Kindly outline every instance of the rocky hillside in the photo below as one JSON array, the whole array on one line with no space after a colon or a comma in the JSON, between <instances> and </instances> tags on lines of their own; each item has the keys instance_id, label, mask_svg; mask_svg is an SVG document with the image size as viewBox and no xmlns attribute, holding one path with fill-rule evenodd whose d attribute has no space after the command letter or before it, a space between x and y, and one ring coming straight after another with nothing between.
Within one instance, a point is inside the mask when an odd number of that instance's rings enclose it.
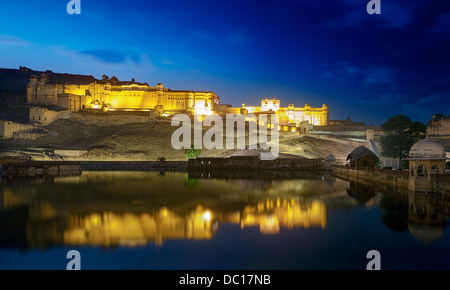
<instances>
[{"instance_id":1,"label":"rocky hillside","mask_svg":"<svg viewBox=\"0 0 450 290\"><path fill-rule=\"evenodd\" d=\"M66 120L60 119L42 129L49 134L35 140L6 140L0 141L0 148L4 151L40 151L45 152L62 149L69 150L85 150L90 153L82 159L97 160L156 160L160 157L164 157L168 160L187 160L183 150L174 150L171 144L171 137L173 133L178 127L172 127L168 121L160 121L145 123L135 123L112 126L101 126L84 124L70 120ZM212 152L204 152L207 154Z\"/></svg>"},{"instance_id":2,"label":"rocky hillside","mask_svg":"<svg viewBox=\"0 0 450 290\"><path fill-rule=\"evenodd\" d=\"M86 150L88 154L80 158L87 160L156 160L162 156L169 160L186 160L186 156L183 150L174 150L171 143L172 134L179 127L172 127L168 121L159 121L144 123L135 123L112 126L101 126L84 124L71 120L60 119L42 129L48 134L35 140L6 140L0 141L1 150L10 154L20 152L51 152L55 150ZM287 136L280 135L280 152L311 158L323 158L331 152L337 157L346 155L357 146L343 141L323 140L317 137L303 136ZM215 150L202 149L202 156L215 156L222 155L229 149Z\"/></svg>"}]
</instances>

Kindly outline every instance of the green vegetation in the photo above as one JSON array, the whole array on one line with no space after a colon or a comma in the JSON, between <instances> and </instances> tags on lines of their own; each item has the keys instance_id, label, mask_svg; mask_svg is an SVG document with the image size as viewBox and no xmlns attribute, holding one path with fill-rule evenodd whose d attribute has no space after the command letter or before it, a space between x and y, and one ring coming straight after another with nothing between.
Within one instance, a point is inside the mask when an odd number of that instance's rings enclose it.
<instances>
[{"instance_id":1,"label":"green vegetation","mask_svg":"<svg viewBox=\"0 0 450 290\"><path fill-rule=\"evenodd\" d=\"M418 140L425 138L426 134L426 125L417 121L413 122L406 115L395 115L380 126L385 135L380 139L384 157L399 158L403 159L407 157L410 149Z\"/></svg>"},{"instance_id":2,"label":"green vegetation","mask_svg":"<svg viewBox=\"0 0 450 290\"><path fill-rule=\"evenodd\" d=\"M191 149L185 149L184 152L186 156L188 159L192 159L196 158L201 155L201 149L196 149L193 147L189 148Z\"/></svg>"}]
</instances>

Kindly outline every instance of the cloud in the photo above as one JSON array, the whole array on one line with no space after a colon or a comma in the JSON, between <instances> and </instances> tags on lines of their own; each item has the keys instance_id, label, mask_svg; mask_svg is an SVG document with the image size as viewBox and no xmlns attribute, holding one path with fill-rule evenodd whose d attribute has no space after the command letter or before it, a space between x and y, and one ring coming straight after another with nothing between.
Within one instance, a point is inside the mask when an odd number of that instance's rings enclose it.
<instances>
[{"instance_id":1,"label":"cloud","mask_svg":"<svg viewBox=\"0 0 450 290\"><path fill-rule=\"evenodd\" d=\"M162 59L161 60L161 64L168 65L176 66L178 64L169 59L165 58L164 58Z\"/></svg>"},{"instance_id":2,"label":"cloud","mask_svg":"<svg viewBox=\"0 0 450 290\"><path fill-rule=\"evenodd\" d=\"M344 15L337 18L329 21L325 21L323 24L325 27L331 30L336 30L344 28L360 28L362 24L363 23L369 20L367 17L368 15L365 10L359 9L349 9L347 13L344 14Z\"/></svg>"},{"instance_id":3,"label":"cloud","mask_svg":"<svg viewBox=\"0 0 450 290\"><path fill-rule=\"evenodd\" d=\"M450 12L448 13L444 13L439 15L437 21L436 20L437 23L427 30L426 31L430 33L445 33L450 31Z\"/></svg>"},{"instance_id":4,"label":"cloud","mask_svg":"<svg viewBox=\"0 0 450 290\"><path fill-rule=\"evenodd\" d=\"M79 51L79 53L96 57L99 60L106 62L115 63L119 63L124 62L127 58L128 55L117 51L106 49L101 49L97 50L87 50Z\"/></svg>"},{"instance_id":5,"label":"cloud","mask_svg":"<svg viewBox=\"0 0 450 290\"><path fill-rule=\"evenodd\" d=\"M97 50L86 50L78 51L79 54L89 56L94 58L103 63L107 63L118 64L129 62L133 62L137 64L144 64L146 55L134 52L125 53L118 51L110 49L99 49Z\"/></svg>"},{"instance_id":6,"label":"cloud","mask_svg":"<svg viewBox=\"0 0 450 290\"><path fill-rule=\"evenodd\" d=\"M426 2L411 3L413 1L403 2L393 0L387 1L381 1L381 14L369 15L366 10L366 7L369 1L353 0L342 0L343 5L346 6L346 13L343 14L335 19L325 22L324 21L324 26L329 29L334 30L344 28L359 28L362 26L374 25L375 28L384 29L389 29L394 28L398 29L405 28L415 21L414 17L422 6L426 4Z\"/></svg>"},{"instance_id":7,"label":"cloud","mask_svg":"<svg viewBox=\"0 0 450 290\"><path fill-rule=\"evenodd\" d=\"M424 104L433 103L439 99L440 98L440 94L433 94L424 98L419 99L417 102L417 104Z\"/></svg>"},{"instance_id":8,"label":"cloud","mask_svg":"<svg viewBox=\"0 0 450 290\"><path fill-rule=\"evenodd\" d=\"M450 93L441 93L439 94L432 94L411 102L406 102L400 106L400 110L404 113L410 115L416 119L430 119L435 114L440 114L450 115L450 108L448 104L448 99L450 99Z\"/></svg>"},{"instance_id":9,"label":"cloud","mask_svg":"<svg viewBox=\"0 0 450 290\"><path fill-rule=\"evenodd\" d=\"M69 66L76 68L82 68L83 71L89 71L95 74L117 75L119 79L124 78L130 79L138 75L145 76L158 69L153 63L148 55L144 53L139 53L135 52L131 53L123 53L108 49L96 50L88 50L82 51L72 50L62 46L55 46L51 48L56 63L62 63L57 59L64 59L64 64L72 64Z\"/></svg>"},{"instance_id":10,"label":"cloud","mask_svg":"<svg viewBox=\"0 0 450 290\"><path fill-rule=\"evenodd\" d=\"M381 1L381 15L374 15L379 17L383 23L379 26L382 28L403 28L407 26L413 22L414 18L413 17L414 13L413 9L416 7L409 0L406 4L404 3L397 2L390 0L392 1Z\"/></svg>"},{"instance_id":11,"label":"cloud","mask_svg":"<svg viewBox=\"0 0 450 290\"><path fill-rule=\"evenodd\" d=\"M238 46L247 44L248 42L253 40L253 37L247 34L247 29L243 27L239 27L233 31L229 31L227 32L223 31L214 33L198 30L191 31L189 34L192 37L198 40L211 40L215 39L222 38L228 43L234 45L238 45Z\"/></svg>"},{"instance_id":12,"label":"cloud","mask_svg":"<svg viewBox=\"0 0 450 290\"><path fill-rule=\"evenodd\" d=\"M253 41L253 37L248 35L246 31L246 29L241 27L242 28L239 28L235 31L229 34L228 34L226 38L229 43L235 45L244 45L251 41Z\"/></svg>"},{"instance_id":13,"label":"cloud","mask_svg":"<svg viewBox=\"0 0 450 290\"><path fill-rule=\"evenodd\" d=\"M22 38L15 36L10 35L6 35L0 34L0 45L9 46L27 46L31 44L30 42Z\"/></svg>"},{"instance_id":14,"label":"cloud","mask_svg":"<svg viewBox=\"0 0 450 290\"><path fill-rule=\"evenodd\" d=\"M406 95L401 93L386 93L378 96L374 98L366 99L361 99L357 102L363 105L369 105L386 106L390 106L399 104L405 101L406 99Z\"/></svg>"},{"instance_id":15,"label":"cloud","mask_svg":"<svg viewBox=\"0 0 450 290\"><path fill-rule=\"evenodd\" d=\"M214 34L208 32L196 30L197 31L191 31L191 33L190 34L195 38L203 40L210 40L214 38Z\"/></svg>"},{"instance_id":16,"label":"cloud","mask_svg":"<svg viewBox=\"0 0 450 290\"><path fill-rule=\"evenodd\" d=\"M381 84L391 84L395 85L396 79L395 75L397 70L395 68L383 66L369 67L362 67L345 61L334 64L326 64L322 66L323 70L321 75L326 78L332 78L343 82L347 82L351 81L356 82L360 82L364 84L376 85Z\"/></svg>"},{"instance_id":17,"label":"cloud","mask_svg":"<svg viewBox=\"0 0 450 290\"><path fill-rule=\"evenodd\" d=\"M365 84L391 84L395 82L395 69L388 67L375 67L366 71L366 77L361 81Z\"/></svg>"},{"instance_id":18,"label":"cloud","mask_svg":"<svg viewBox=\"0 0 450 290\"><path fill-rule=\"evenodd\" d=\"M361 70L358 66L350 64L351 63L345 62L339 62L341 63L333 64L326 64L322 66L326 68L326 71L322 72L322 76L326 78L332 78L338 80L338 81L347 82L353 79Z\"/></svg>"}]
</instances>

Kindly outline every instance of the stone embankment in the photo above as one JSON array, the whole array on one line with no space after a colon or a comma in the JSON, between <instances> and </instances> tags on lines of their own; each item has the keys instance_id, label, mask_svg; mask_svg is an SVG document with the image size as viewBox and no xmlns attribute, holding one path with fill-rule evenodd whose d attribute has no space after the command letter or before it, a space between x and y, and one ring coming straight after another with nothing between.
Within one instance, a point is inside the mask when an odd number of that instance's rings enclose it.
<instances>
[{"instance_id":1,"label":"stone embankment","mask_svg":"<svg viewBox=\"0 0 450 290\"><path fill-rule=\"evenodd\" d=\"M124 161L84 161L80 162L82 169L86 171L119 171L117 170L126 171L186 171L188 166L188 161Z\"/></svg>"}]
</instances>

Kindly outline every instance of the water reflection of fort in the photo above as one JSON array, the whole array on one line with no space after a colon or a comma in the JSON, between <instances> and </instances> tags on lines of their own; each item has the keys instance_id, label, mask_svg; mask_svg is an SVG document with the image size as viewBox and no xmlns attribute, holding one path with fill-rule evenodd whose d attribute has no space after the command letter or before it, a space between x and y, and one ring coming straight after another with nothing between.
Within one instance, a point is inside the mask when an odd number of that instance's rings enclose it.
<instances>
[{"instance_id":1,"label":"water reflection of fort","mask_svg":"<svg viewBox=\"0 0 450 290\"><path fill-rule=\"evenodd\" d=\"M31 248L40 247L44 248L56 245L87 245L107 247L145 245L149 243L160 245L171 239L202 240L211 239L222 224L234 224L244 229L257 227L262 234L278 234L283 227L287 229L317 227L325 228L327 217L326 203L310 198L289 197L289 193L298 190L308 191L315 184L307 185L308 181L302 181L296 186L292 180L284 180L277 183L269 180L263 195L258 187L246 186L250 191L241 190L242 180L237 183L224 180L200 180L200 187L186 179L185 174L161 176L157 173L139 175L123 173L89 173L79 177L73 177L42 182L36 180L29 183L12 183L4 184L0 187L1 225L1 236L0 247L18 247ZM126 191L121 186L122 178L133 180L133 186ZM213 189L218 181L220 188L226 191L215 194ZM344 197L344 183L340 189ZM253 181L249 180L249 185L255 185ZM171 193L166 192L169 187Z\"/></svg>"},{"instance_id":2,"label":"water reflection of fort","mask_svg":"<svg viewBox=\"0 0 450 290\"><path fill-rule=\"evenodd\" d=\"M320 227L325 228L327 219L326 207L324 203L315 199L307 206L302 206L297 200L279 200L281 199L271 200L268 199L253 206L246 206L239 221L242 229L249 226L259 226L261 233L268 234L274 234L279 233L281 226L290 229L300 227L306 228L313 227Z\"/></svg>"},{"instance_id":3,"label":"water reflection of fort","mask_svg":"<svg viewBox=\"0 0 450 290\"><path fill-rule=\"evenodd\" d=\"M171 239L198 240L212 239L222 224L235 224L244 230L257 227L261 234L278 234L283 229L318 227L325 228L327 224L327 212L336 208L350 208L355 206L373 204L373 200L383 192L391 193L377 202L383 213L383 222L391 229L401 231L409 230L412 235L426 244L442 236L449 210L448 200L439 199L436 195L413 194L389 191L385 188L375 188L368 185L320 176L312 179L255 181L250 179L246 185L246 180L190 179L184 174L169 173L163 176L158 173L104 173L92 172L81 176L42 182L1 184L0 189L0 247L44 248L56 245L89 245L107 247L145 245L149 243L160 245Z\"/></svg>"},{"instance_id":4,"label":"water reflection of fort","mask_svg":"<svg viewBox=\"0 0 450 290\"><path fill-rule=\"evenodd\" d=\"M62 238L63 243L67 245L98 245L106 247L118 245L133 246L144 245L150 242L160 245L166 240L171 239L210 239L214 234L216 228L211 219L212 215L210 211L206 210L200 206L192 212L184 216L177 215L164 207L152 214L148 213L135 214L131 213L120 214L116 214L112 212L94 213L86 215L69 215L68 219L67 228L63 231Z\"/></svg>"},{"instance_id":5,"label":"water reflection of fort","mask_svg":"<svg viewBox=\"0 0 450 290\"><path fill-rule=\"evenodd\" d=\"M281 226L288 229L299 227L309 228L315 226L324 228L326 224L326 208L323 202L314 201L308 206L301 205L297 200L268 199L253 205L248 205L241 211L228 212L212 211L199 205L193 210L183 215L177 214L166 207L152 212L130 213L132 212L118 213L112 211L96 212L84 214L72 212L65 216L61 216L52 204L45 201L31 202L28 214L28 219L24 219L22 224L16 225L23 229L29 247L45 247L56 244L75 245L90 245L108 247L120 245L125 246L134 246L143 245L153 242L159 246L166 240L174 239L199 240L212 238L217 229L219 224L230 223L240 225L242 229L257 226L263 234L278 234ZM19 194L7 194L2 195L6 201L4 205L4 210L14 211L16 205L23 203L25 198ZM23 214L25 209L19 206L16 212ZM4 231L1 235L8 234Z\"/></svg>"},{"instance_id":6,"label":"water reflection of fort","mask_svg":"<svg viewBox=\"0 0 450 290\"><path fill-rule=\"evenodd\" d=\"M246 206L242 213L238 212L226 214L205 209L200 206L185 216L179 216L165 207L152 214L148 213L134 214L130 213L116 214L111 212L95 213L84 215L69 215L68 219L67 228L62 231L62 242L67 245L98 245L107 247L118 245L134 246L139 245L144 245L150 242L160 245L166 240L175 239L199 240L212 238L220 223L233 223L240 224L242 228L256 226L260 228L261 233L268 234L277 234L282 226L290 229L296 227L306 227L317 226L326 227L326 209L323 203L314 200L310 207L302 209L297 201L266 200L254 206Z\"/></svg>"}]
</instances>

